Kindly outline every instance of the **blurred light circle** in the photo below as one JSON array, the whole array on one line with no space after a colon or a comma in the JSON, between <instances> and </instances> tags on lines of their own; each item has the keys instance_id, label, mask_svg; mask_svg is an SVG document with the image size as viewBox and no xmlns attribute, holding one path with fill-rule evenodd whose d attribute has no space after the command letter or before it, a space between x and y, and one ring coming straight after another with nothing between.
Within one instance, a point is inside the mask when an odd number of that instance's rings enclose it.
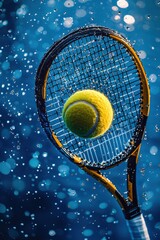
<instances>
[{"instance_id":1,"label":"blurred light circle","mask_svg":"<svg viewBox=\"0 0 160 240\"><path fill-rule=\"evenodd\" d=\"M137 1L136 5L140 8L144 8L145 7L145 3L142 1Z\"/></svg>"},{"instance_id":2,"label":"blurred light circle","mask_svg":"<svg viewBox=\"0 0 160 240\"><path fill-rule=\"evenodd\" d=\"M6 206L4 204L0 203L0 213L2 213L2 214L6 212Z\"/></svg>"},{"instance_id":3,"label":"blurred light circle","mask_svg":"<svg viewBox=\"0 0 160 240\"><path fill-rule=\"evenodd\" d=\"M23 191L25 188L25 182L21 179L14 179L12 183L13 188L19 192L19 191Z\"/></svg>"},{"instance_id":4,"label":"blurred light circle","mask_svg":"<svg viewBox=\"0 0 160 240\"><path fill-rule=\"evenodd\" d=\"M9 69L10 67L10 63L8 61L4 61L1 66L1 67L4 71Z\"/></svg>"},{"instance_id":5,"label":"blurred light circle","mask_svg":"<svg viewBox=\"0 0 160 240\"><path fill-rule=\"evenodd\" d=\"M60 199L64 199L66 196L66 194L62 192L58 192L57 195L58 198Z\"/></svg>"},{"instance_id":6,"label":"blurred light circle","mask_svg":"<svg viewBox=\"0 0 160 240\"><path fill-rule=\"evenodd\" d=\"M68 189L68 195L73 197L74 196L76 195L76 191L72 189Z\"/></svg>"},{"instance_id":7,"label":"blurred light circle","mask_svg":"<svg viewBox=\"0 0 160 240\"><path fill-rule=\"evenodd\" d=\"M150 149L151 156L152 155L156 155L158 152L158 148L156 146L152 146Z\"/></svg>"},{"instance_id":8,"label":"blurred light circle","mask_svg":"<svg viewBox=\"0 0 160 240\"><path fill-rule=\"evenodd\" d=\"M10 238L8 239L17 239L19 236L18 232L16 232L18 231L12 228L9 228L8 233L8 234Z\"/></svg>"},{"instance_id":9,"label":"blurred light circle","mask_svg":"<svg viewBox=\"0 0 160 240\"><path fill-rule=\"evenodd\" d=\"M60 165L58 168L58 170L62 177L65 177L69 175L70 168L66 165Z\"/></svg>"},{"instance_id":10,"label":"blurred light circle","mask_svg":"<svg viewBox=\"0 0 160 240\"><path fill-rule=\"evenodd\" d=\"M118 0L117 2L117 6L121 8L127 8L129 5L127 1L125 0Z\"/></svg>"},{"instance_id":11,"label":"blurred light circle","mask_svg":"<svg viewBox=\"0 0 160 240\"><path fill-rule=\"evenodd\" d=\"M68 204L68 208L72 209L73 210L78 208L78 203L75 201L70 201Z\"/></svg>"},{"instance_id":12,"label":"blurred light circle","mask_svg":"<svg viewBox=\"0 0 160 240\"><path fill-rule=\"evenodd\" d=\"M153 205L151 201L146 201L148 202L143 202L142 205L141 209L142 207L142 210L146 211L152 208Z\"/></svg>"},{"instance_id":13,"label":"blurred light circle","mask_svg":"<svg viewBox=\"0 0 160 240\"><path fill-rule=\"evenodd\" d=\"M108 223L112 223L114 221L114 217L110 217L112 216L108 217L107 216L106 222Z\"/></svg>"},{"instance_id":14,"label":"blurred light circle","mask_svg":"<svg viewBox=\"0 0 160 240\"><path fill-rule=\"evenodd\" d=\"M57 233L53 230L50 230L49 233L50 236L55 236L56 234Z\"/></svg>"},{"instance_id":15,"label":"blurred light circle","mask_svg":"<svg viewBox=\"0 0 160 240\"><path fill-rule=\"evenodd\" d=\"M10 132L7 128L3 128L1 132L1 137L4 139L9 139L10 137Z\"/></svg>"},{"instance_id":16,"label":"blurred light circle","mask_svg":"<svg viewBox=\"0 0 160 240\"><path fill-rule=\"evenodd\" d=\"M103 202L99 204L99 208L102 209L106 209L108 205L107 203Z\"/></svg>"},{"instance_id":17,"label":"blurred light circle","mask_svg":"<svg viewBox=\"0 0 160 240\"><path fill-rule=\"evenodd\" d=\"M144 50L140 50L139 52L138 50L138 54L141 59L145 59L147 55L145 51Z\"/></svg>"},{"instance_id":18,"label":"blurred light circle","mask_svg":"<svg viewBox=\"0 0 160 240\"><path fill-rule=\"evenodd\" d=\"M10 173L11 169L11 168L10 164L4 161L0 162L0 172L4 175L8 175Z\"/></svg>"},{"instance_id":19,"label":"blurred light circle","mask_svg":"<svg viewBox=\"0 0 160 240\"><path fill-rule=\"evenodd\" d=\"M64 2L64 6L70 8L68 7L73 7L74 6L74 2L72 0L68 0Z\"/></svg>"},{"instance_id":20,"label":"blurred light circle","mask_svg":"<svg viewBox=\"0 0 160 240\"><path fill-rule=\"evenodd\" d=\"M86 237L88 237L93 235L93 231L90 229L86 229L81 233Z\"/></svg>"},{"instance_id":21,"label":"blurred light circle","mask_svg":"<svg viewBox=\"0 0 160 240\"><path fill-rule=\"evenodd\" d=\"M130 24L134 24L135 22L135 18L131 15L125 15L123 19L125 23Z\"/></svg>"},{"instance_id":22,"label":"blurred light circle","mask_svg":"<svg viewBox=\"0 0 160 240\"><path fill-rule=\"evenodd\" d=\"M22 74L22 70L18 70L18 69L13 72L13 76L16 80L17 79L21 78Z\"/></svg>"},{"instance_id":23,"label":"blurred light circle","mask_svg":"<svg viewBox=\"0 0 160 240\"><path fill-rule=\"evenodd\" d=\"M131 32L135 30L135 29L134 25L127 25L123 27L126 29L125 30L129 32Z\"/></svg>"},{"instance_id":24,"label":"blurred light circle","mask_svg":"<svg viewBox=\"0 0 160 240\"><path fill-rule=\"evenodd\" d=\"M77 218L77 214L76 216L75 212L68 212L67 214L67 218L73 220Z\"/></svg>"},{"instance_id":25,"label":"blurred light circle","mask_svg":"<svg viewBox=\"0 0 160 240\"><path fill-rule=\"evenodd\" d=\"M72 17L68 17L63 19L65 21L63 23L64 27L68 28L72 27L73 23L73 18Z\"/></svg>"},{"instance_id":26,"label":"blurred light circle","mask_svg":"<svg viewBox=\"0 0 160 240\"><path fill-rule=\"evenodd\" d=\"M112 9L114 11L118 11L118 7L117 6L113 6Z\"/></svg>"},{"instance_id":27,"label":"blurred light circle","mask_svg":"<svg viewBox=\"0 0 160 240\"><path fill-rule=\"evenodd\" d=\"M155 228L160 230L160 222L158 222L155 224Z\"/></svg>"},{"instance_id":28,"label":"blurred light circle","mask_svg":"<svg viewBox=\"0 0 160 240\"><path fill-rule=\"evenodd\" d=\"M158 77L154 74L151 74L149 77L150 82L154 83L155 81L156 83L157 78Z\"/></svg>"},{"instance_id":29,"label":"blurred light circle","mask_svg":"<svg viewBox=\"0 0 160 240\"><path fill-rule=\"evenodd\" d=\"M37 158L33 158L29 160L29 163L30 167L35 168L37 168L39 165L39 160Z\"/></svg>"},{"instance_id":30,"label":"blurred light circle","mask_svg":"<svg viewBox=\"0 0 160 240\"><path fill-rule=\"evenodd\" d=\"M76 12L76 16L80 18L84 17L85 15L86 17L87 12L83 9L78 9Z\"/></svg>"},{"instance_id":31,"label":"blurred light circle","mask_svg":"<svg viewBox=\"0 0 160 240\"><path fill-rule=\"evenodd\" d=\"M13 158L9 158L5 161L10 165L11 169L14 169L16 166L16 162Z\"/></svg>"},{"instance_id":32,"label":"blurred light circle","mask_svg":"<svg viewBox=\"0 0 160 240\"><path fill-rule=\"evenodd\" d=\"M120 20L120 16L119 15L115 15L114 18L114 20L117 20L115 21Z\"/></svg>"},{"instance_id":33,"label":"blurred light circle","mask_svg":"<svg viewBox=\"0 0 160 240\"><path fill-rule=\"evenodd\" d=\"M23 136L28 137L31 133L31 127L26 125L24 126L23 126L21 131L22 131Z\"/></svg>"}]
</instances>

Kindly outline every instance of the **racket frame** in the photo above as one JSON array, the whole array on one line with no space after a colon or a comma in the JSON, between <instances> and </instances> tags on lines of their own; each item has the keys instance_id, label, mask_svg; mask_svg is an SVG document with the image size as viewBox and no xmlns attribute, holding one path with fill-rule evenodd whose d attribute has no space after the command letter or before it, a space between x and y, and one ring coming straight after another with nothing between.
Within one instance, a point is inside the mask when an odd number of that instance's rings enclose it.
<instances>
[{"instance_id":1,"label":"racket frame","mask_svg":"<svg viewBox=\"0 0 160 240\"><path fill-rule=\"evenodd\" d=\"M106 189L115 197L122 209L126 219L130 220L141 214L138 204L136 186L136 168L138 161L138 157L140 149L142 139L146 124L147 118L149 114L150 99L149 88L147 79L146 74L143 67L141 62L137 54L129 42L122 36L116 32L110 29L103 27L91 27L93 26L79 29L69 34L58 41L52 46L42 60L40 64L37 72L36 81L36 86L35 90L38 112L41 124L45 131L48 137L51 141L67 158L78 166L105 186ZM106 177L101 173L102 168L99 169L85 165L82 159L68 150L69 149L64 148L62 144L57 137L55 133L51 129L47 117L45 105L46 93L47 80L50 66L52 62L62 49L62 44L64 49L69 43L80 38L81 31L85 37L85 31L87 37L89 32L96 35L100 35L100 32L104 33L119 42L124 45L131 54L133 58L139 73L139 78L141 82L142 87L141 96L143 100L141 108L141 128L138 129L137 133L137 137L136 146L134 141L132 142L133 148L131 152L127 155L122 157L121 161L110 166L105 167L105 170L120 164L123 161L127 160L127 183L128 197L124 198L113 183Z\"/></svg>"}]
</instances>

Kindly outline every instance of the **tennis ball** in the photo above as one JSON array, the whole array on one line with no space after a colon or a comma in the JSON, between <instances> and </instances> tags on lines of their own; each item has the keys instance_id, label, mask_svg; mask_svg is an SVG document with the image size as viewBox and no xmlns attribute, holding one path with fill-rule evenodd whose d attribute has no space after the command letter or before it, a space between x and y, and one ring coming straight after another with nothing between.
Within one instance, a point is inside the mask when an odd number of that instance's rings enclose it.
<instances>
[{"instance_id":1,"label":"tennis ball","mask_svg":"<svg viewBox=\"0 0 160 240\"><path fill-rule=\"evenodd\" d=\"M92 90L87 89L87 90L78 91L71 95L65 103L63 109L62 115L65 123L69 130L80 137L85 138L94 138L102 135L110 128L113 118L113 110L110 102L106 96L98 91Z\"/></svg>"}]
</instances>

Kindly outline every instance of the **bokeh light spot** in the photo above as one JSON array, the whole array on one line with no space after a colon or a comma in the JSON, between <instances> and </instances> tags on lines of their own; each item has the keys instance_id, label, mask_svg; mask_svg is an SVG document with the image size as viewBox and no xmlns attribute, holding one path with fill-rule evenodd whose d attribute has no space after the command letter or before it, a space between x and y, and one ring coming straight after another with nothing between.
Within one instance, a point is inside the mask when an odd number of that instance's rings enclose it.
<instances>
[{"instance_id":1,"label":"bokeh light spot","mask_svg":"<svg viewBox=\"0 0 160 240\"><path fill-rule=\"evenodd\" d=\"M16 70L13 72L13 76L16 80L17 79L21 78L22 74L22 70Z\"/></svg>"},{"instance_id":2,"label":"bokeh light spot","mask_svg":"<svg viewBox=\"0 0 160 240\"><path fill-rule=\"evenodd\" d=\"M86 237L88 237L93 235L93 231L90 229L86 229L81 233Z\"/></svg>"},{"instance_id":3,"label":"bokeh light spot","mask_svg":"<svg viewBox=\"0 0 160 240\"><path fill-rule=\"evenodd\" d=\"M0 163L0 173L5 174L3 175L8 175L10 173L11 169L11 168L10 164L4 161L3 161L1 162Z\"/></svg>"},{"instance_id":4,"label":"bokeh light spot","mask_svg":"<svg viewBox=\"0 0 160 240\"><path fill-rule=\"evenodd\" d=\"M123 19L126 24L134 24L135 22L135 18L131 15L125 15Z\"/></svg>"},{"instance_id":5,"label":"bokeh light spot","mask_svg":"<svg viewBox=\"0 0 160 240\"><path fill-rule=\"evenodd\" d=\"M31 168L37 168L38 167L40 163L38 159L37 158L33 158L29 160L29 164Z\"/></svg>"},{"instance_id":6,"label":"bokeh light spot","mask_svg":"<svg viewBox=\"0 0 160 240\"><path fill-rule=\"evenodd\" d=\"M129 5L127 1L125 0L118 0L117 2L117 6L121 8L127 8Z\"/></svg>"},{"instance_id":7,"label":"bokeh light spot","mask_svg":"<svg viewBox=\"0 0 160 240\"><path fill-rule=\"evenodd\" d=\"M4 204L0 203L0 213L4 214L6 211L6 206Z\"/></svg>"},{"instance_id":8,"label":"bokeh light spot","mask_svg":"<svg viewBox=\"0 0 160 240\"><path fill-rule=\"evenodd\" d=\"M65 177L67 177L69 174L70 168L66 165L60 165L58 168L58 170L60 174L60 176Z\"/></svg>"},{"instance_id":9,"label":"bokeh light spot","mask_svg":"<svg viewBox=\"0 0 160 240\"><path fill-rule=\"evenodd\" d=\"M106 209L108 205L107 203L103 202L99 204L99 208L102 209Z\"/></svg>"},{"instance_id":10,"label":"bokeh light spot","mask_svg":"<svg viewBox=\"0 0 160 240\"><path fill-rule=\"evenodd\" d=\"M49 230L49 235L52 237L56 235L56 232L53 230Z\"/></svg>"},{"instance_id":11,"label":"bokeh light spot","mask_svg":"<svg viewBox=\"0 0 160 240\"><path fill-rule=\"evenodd\" d=\"M17 189L18 193L19 191L23 191L25 188L25 182L21 179L15 179L14 181L13 179L12 185L16 191Z\"/></svg>"},{"instance_id":12,"label":"bokeh light spot","mask_svg":"<svg viewBox=\"0 0 160 240\"><path fill-rule=\"evenodd\" d=\"M78 203L75 201L70 201L68 204L68 208L69 208L73 210L73 209L77 209L78 207Z\"/></svg>"}]
</instances>

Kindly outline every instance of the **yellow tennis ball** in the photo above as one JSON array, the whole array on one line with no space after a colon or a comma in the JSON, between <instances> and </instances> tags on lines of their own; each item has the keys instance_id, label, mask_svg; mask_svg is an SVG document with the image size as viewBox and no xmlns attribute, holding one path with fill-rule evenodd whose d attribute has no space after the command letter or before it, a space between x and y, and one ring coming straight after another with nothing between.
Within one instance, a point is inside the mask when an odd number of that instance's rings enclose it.
<instances>
[{"instance_id":1,"label":"yellow tennis ball","mask_svg":"<svg viewBox=\"0 0 160 240\"><path fill-rule=\"evenodd\" d=\"M88 89L86 90L78 91L71 95L67 101L65 102L62 114L63 116L64 121L69 130L80 137L87 138L94 138L102 135L110 128L113 118L113 109L111 104L108 98L103 94L97 91Z\"/></svg>"}]
</instances>

